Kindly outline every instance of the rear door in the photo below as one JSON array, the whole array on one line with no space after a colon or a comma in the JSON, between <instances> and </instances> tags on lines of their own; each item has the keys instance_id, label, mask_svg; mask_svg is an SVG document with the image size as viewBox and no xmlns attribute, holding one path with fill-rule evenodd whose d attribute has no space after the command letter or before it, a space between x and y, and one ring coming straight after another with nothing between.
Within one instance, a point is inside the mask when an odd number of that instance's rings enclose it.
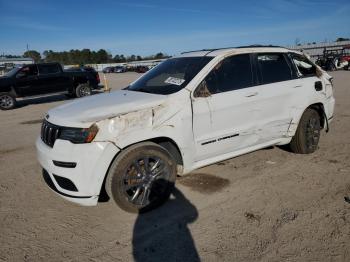
<instances>
[{"instance_id":1,"label":"rear door","mask_svg":"<svg viewBox=\"0 0 350 262\"><path fill-rule=\"evenodd\" d=\"M50 93L60 92L66 90L64 89L68 89L65 86L67 81L61 70L61 68L59 64L40 64L38 65L39 73L39 77L38 82L39 80L40 90L41 94Z\"/></svg>"},{"instance_id":2,"label":"rear door","mask_svg":"<svg viewBox=\"0 0 350 262\"><path fill-rule=\"evenodd\" d=\"M304 94L303 96L301 92L300 95L301 96L305 97L307 93L311 93L312 94L316 92L317 86L316 86L318 82L322 82L322 89L317 91L319 92L318 93L327 97L328 98L333 95L332 94L332 88L328 86L330 88L327 88L327 84L324 80L324 79L317 77L316 68L305 56L294 53L291 53L290 56L295 66L297 72L297 76L299 77L301 84L303 87L299 90L303 90Z\"/></svg>"},{"instance_id":3,"label":"rear door","mask_svg":"<svg viewBox=\"0 0 350 262\"><path fill-rule=\"evenodd\" d=\"M297 106L300 88L302 85L301 81L296 76L287 54L283 53L257 53L254 60L258 75L259 83L259 103L257 109L257 114L256 125L259 127L256 131L259 136L259 143L263 143L281 138L287 135L287 132L293 117L292 112L294 107Z\"/></svg>"},{"instance_id":4,"label":"rear door","mask_svg":"<svg viewBox=\"0 0 350 262\"><path fill-rule=\"evenodd\" d=\"M195 160L198 161L224 154L254 145L258 142L258 137L254 131L256 128L257 113L259 101L258 89L254 84L253 70L251 60L251 56L247 54L229 57L219 63L206 77L197 88L194 93L192 102L193 110L193 129L196 148L196 155Z\"/></svg>"},{"instance_id":5,"label":"rear door","mask_svg":"<svg viewBox=\"0 0 350 262\"><path fill-rule=\"evenodd\" d=\"M333 89L331 84L325 78L317 76L316 66L308 60L308 58L302 55L294 53L290 53L290 57L295 67L296 72L301 84L297 91L298 91L298 105L296 105L296 109L293 114L299 116L303 112L305 108L309 106L312 101L316 102L323 101L333 96ZM333 111L333 106L332 107L327 110Z\"/></svg>"}]
</instances>

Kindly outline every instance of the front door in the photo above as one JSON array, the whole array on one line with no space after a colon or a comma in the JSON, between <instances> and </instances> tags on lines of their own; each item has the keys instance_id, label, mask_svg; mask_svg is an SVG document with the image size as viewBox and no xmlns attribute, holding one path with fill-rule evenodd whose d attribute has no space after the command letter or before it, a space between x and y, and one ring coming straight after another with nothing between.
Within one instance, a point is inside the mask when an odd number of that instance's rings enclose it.
<instances>
[{"instance_id":1,"label":"front door","mask_svg":"<svg viewBox=\"0 0 350 262\"><path fill-rule=\"evenodd\" d=\"M35 95L39 93L40 91L39 92L40 87L38 81L38 73L37 66L35 65L26 65L17 72L16 76L15 85L15 89L18 94L18 95L22 97Z\"/></svg>"},{"instance_id":2,"label":"front door","mask_svg":"<svg viewBox=\"0 0 350 262\"><path fill-rule=\"evenodd\" d=\"M231 56L220 62L206 77L194 93L193 104L193 130L196 147L196 154L195 161L198 161L232 152L244 148L258 144L259 138L255 130L258 129L256 123L259 107L259 87L255 86L255 82L251 60L251 56L247 54Z\"/></svg>"}]
</instances>

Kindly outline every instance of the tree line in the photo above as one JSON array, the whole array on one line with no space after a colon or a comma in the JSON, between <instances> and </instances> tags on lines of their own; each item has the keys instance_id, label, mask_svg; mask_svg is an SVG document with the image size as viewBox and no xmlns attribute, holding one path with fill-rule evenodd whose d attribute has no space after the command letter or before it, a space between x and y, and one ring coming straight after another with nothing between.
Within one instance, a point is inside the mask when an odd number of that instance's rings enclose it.
<instances>
[{"instance_id":1,"label":"tree line","mask_svg":"<svg viewBox=\"0 0 350 262\"><path fill-rule=\"evenodd\" d=\"M31 58L36 62L58 62L62 64L69 65L77 64L81 65L86 64L116 63L121 63L126 62L148 60L168 58L169 56L165 54L160 52L154 55L146 56L135 55L125 56L122 54L117 54L114 56L105 50L101 49L97 51L92 51L89 49L84 49L80 50L76 49L73 49L69 51L58 52L50 50L45 50L42 54L35 50L29 50L23 53L23 57L27 57ZM334 41L339 42L346 41L350 40L349 38L339 37ZM3 55L4 57L11 58L19 58L22 56L12 55ZM295 41L295 45L301 45L299 37ZM313 41L312 44L317 44ZM306 43L310 45L311 43Z\"/></svg>"},{"instance_id":2,"label":"tree line","mask_svg":"<svg viewBox=\"0 0 350 262\"><path fill-rule=\"evenodd\" d=\"M35 50L29 50L23 53L23 57L32 58L36 62L58 62L62 64L68 65L77 64L81 65L86 64L93 64L114 63L118 63L136 61L148 60L168 58L169 56L160 52L154 55L148 56L133 55L127 56L120 54L115 55L114 57L104 49L101 49L97 51L92 51L89 49L83 49L81 50L73 49L69 51L56 52L51 50L46 50L41 54Z\"/></svg>"}]
</instances>

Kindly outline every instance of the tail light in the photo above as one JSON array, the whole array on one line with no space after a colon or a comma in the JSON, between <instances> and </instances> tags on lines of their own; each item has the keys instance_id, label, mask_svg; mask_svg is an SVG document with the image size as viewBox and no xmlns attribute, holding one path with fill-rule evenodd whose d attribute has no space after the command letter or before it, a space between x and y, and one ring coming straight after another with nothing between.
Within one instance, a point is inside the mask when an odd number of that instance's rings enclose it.
<instances>
[{"instance_id":1,"label":"tail light","mask_svg":"<svg viewBox=\"0 0 350 262\"><path fill-rule=\"evenodd\" d=\"M99 84L100 82L100 78L98 73L96 73L96 79Z\"/></svg>"}]
</instances>

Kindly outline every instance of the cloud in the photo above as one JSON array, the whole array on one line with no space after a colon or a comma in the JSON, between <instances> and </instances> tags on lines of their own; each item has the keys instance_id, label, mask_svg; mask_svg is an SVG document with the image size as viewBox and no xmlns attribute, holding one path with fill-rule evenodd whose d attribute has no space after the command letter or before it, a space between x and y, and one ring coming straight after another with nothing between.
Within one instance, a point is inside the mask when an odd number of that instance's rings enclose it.
<instances>
[{"instance_id":1,"label":"cloud","mask_svg":"<svg viewBox=\"0 0 350 262\"><path fill-rule=\"evenodd\" d=\"M45 24L34 21L20 17L14 16L1 16L1 20L0 18L1 25L5 25L7 27L11 27L27 29L35 30L40 31L65 31L69 29L60 26L52 25L45 23Z\"/></svg>"},{"instance_id":2,"label":"cloud","mask_svg":"<svg viewBox=\"0 0 350 262\"><path fill-rule=\"evenodd\" d=\"M144 8L157 9L170 11L183 12L191 13L208 14L223 14L225 13L214 11L209 11L198 9L179 8L170 6L160 5L139 3L125 2L116 2L116 4L123 6L139 8Z\"/></svg>"}]
</instances>

